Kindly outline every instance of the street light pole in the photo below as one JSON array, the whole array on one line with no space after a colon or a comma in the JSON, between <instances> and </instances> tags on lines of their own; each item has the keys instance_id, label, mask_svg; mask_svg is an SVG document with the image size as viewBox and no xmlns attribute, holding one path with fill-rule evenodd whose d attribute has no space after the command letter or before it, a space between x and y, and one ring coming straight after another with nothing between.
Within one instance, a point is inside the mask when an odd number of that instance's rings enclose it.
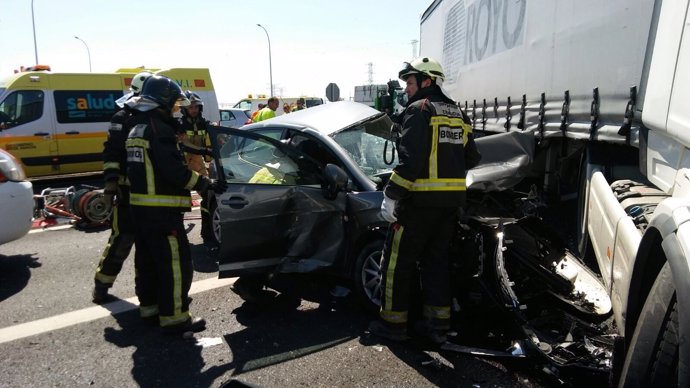
<instances>
[{"instance_id":1,"label":"street light pole","mask_svg":"<svg viewBox=\"0 0 690 388\"><path fill-rule=\"evenodd\" d=\"M89 63L89 72L92 72L91 61L90 51L88 46L85 41L77 36L74 36L74 38L82 42L85 46L87 50L88 57Z\"/></svg>"},{"instance_id":2,"label":"street light pole","mask_svg":"<svg viewBox=\"0 0 690 388\"><path fill-rule=\"evenodd\" d=\"M37 45L36 40L35 24L34 19L34 13L33 0L31 2L32 27L33 29L33 35L35 54L35 65L39 64L38 63Z\"/></svg>"},{"instance_id":3,"label":"street light pole","mask_svg":"<svg viewBox=\"0 0 690 388\"><path fill-rule=\"evenodd\" d=\"M269 51L268 49L269 55L269 67L270 87L270 93L271 93L270 97L274 97L274 92L272 78L272 68L271 53L271 49L270 38L268 33L265 27L260 24L256 25L260 27L265 31L267 38Z\"/></svg>"}]
</instances>

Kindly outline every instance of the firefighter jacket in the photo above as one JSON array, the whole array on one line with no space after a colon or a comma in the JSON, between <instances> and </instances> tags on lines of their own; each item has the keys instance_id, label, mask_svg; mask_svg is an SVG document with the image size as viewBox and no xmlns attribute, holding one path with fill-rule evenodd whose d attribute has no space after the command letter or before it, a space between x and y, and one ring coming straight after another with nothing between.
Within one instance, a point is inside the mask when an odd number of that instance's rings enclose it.
<instances>
[{"instance_id":1,"label":"firefighter jacket","mask_svg":"<svg viewBox=\"0 0 690 388\"><path fill-rule=\"evenodd\" d=\"M211 123L200 116L194 119L190 117L182 117L178 129L183 147L181 148L185 153L185 159L188 166L191 170L195 171L204 176L208 176L208 171L206 166L206 162L210 161L210 158L204 156L211 145L207 128Z\"/></svg>"},{"instance_id":2,"label":"firefighter jacket","mask_svg":"<svg viewBox=\"0 0 690 388\"><path fill-rule=\"evenodd\" d=\"M476 165L480 158L472 134L471 121L453 101L444 96L439 86L433 85L419 90L411 99L403 115L402 133L398 146L399 161L384 191L389 198L400 201L402 207L409 200L416 206L435 207L452 207L464 205L466 187L465 180L466 170Z\"/></svg>"},{"instance_id":3,"label":"firefighter jacket","mask_svg":"<svg viewBox=\"0 0 690 388\"><path fill-rule=\"evenodd\" d=\"M188 169L185 163L183 154L180 149L176 135L177 121L158 109L132 116L127 123L131 128L126 142L127 150L127 173L131 188L130 205L164 208L182 211L191 211L190 189L200 191L208 186L209 180Z\"/></svg>"},{"instance_id":4,"label":"firefighter jacket","mask_svg":"<svg viewBox=\"0 0 690 388\"><path fill-rule=\"evenodd\" d=\"M116 180L121 185L128 185L126 178L126 160L127 154L125 145L128 133L128 128L125 123L136 111L125 105L125 108L115 113L110 120L107 139L104 143L103 157L104 165L104 181L111 181Z\"/></svg>"}]
</instances>

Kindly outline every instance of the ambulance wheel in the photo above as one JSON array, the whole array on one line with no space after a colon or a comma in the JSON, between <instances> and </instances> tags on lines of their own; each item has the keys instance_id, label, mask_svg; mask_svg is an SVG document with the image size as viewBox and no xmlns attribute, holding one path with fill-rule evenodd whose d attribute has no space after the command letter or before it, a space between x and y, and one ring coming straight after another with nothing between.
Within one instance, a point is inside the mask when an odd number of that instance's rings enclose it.
<instances>
[{"instance_id":1,"label":"ambulance wheel","mask_svg":"<svg viewBox=\"0 0 690 388\"><path fill-rule=\"evenodd\" d=\"M381 303L382 290L381 283L381 261L384 242L381 238L367 244L361 249L355 264L353 274L354 291L359 301L366 310L372 313L378 313Z\"/></svg>"},{"instance_id":2,"label":"ambulance wheel","mask_svg":"<svg viewBox=\"0 0 690 388\"><path fill-rule=\"evenodd\" d=\"M641 311L634 331L628 346L621 376L619 386L674 387L680 387L679 376L686 374L679 372L679 339L678 305L676 297L676 290L669 264L666 263L657 277Z\"/></svg>"}]
</instances>

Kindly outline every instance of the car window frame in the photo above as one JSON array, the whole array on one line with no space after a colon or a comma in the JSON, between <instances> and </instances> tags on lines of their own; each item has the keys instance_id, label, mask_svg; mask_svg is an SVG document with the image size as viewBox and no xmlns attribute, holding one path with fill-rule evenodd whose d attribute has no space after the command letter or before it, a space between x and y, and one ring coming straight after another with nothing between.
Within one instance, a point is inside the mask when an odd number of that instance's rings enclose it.
<instances>
[{"instance_id":1,"label":"car window frame","mask_svg":"<svg viewBox=\"0 0 690 388\"><path fill-rule=\"evenodd\" d=\"M219 179L227 183L233 183L228 181L221 160L222 159L219 154L220 146L218 142L218 134L226 132L231 136L236 136L245 139L249 138L258 141L263 141L269 143L294 161L298 161L301 158L310 162L318 166L322 171L324 165L310 156L300 151L292 145L283 143L280 139L276 139L266 135L253 131L249 131L220 126L213 126L208 129L210 135L211 144L214 155L214 164L218 172L224 172L219 174ZM276 134L281 137L284 130L276 128ZM245 182L236 184L261 184L259 183L252 183ZM295 184L299 186L312 186L314 185Z\"/></svg>"}]
</instances>

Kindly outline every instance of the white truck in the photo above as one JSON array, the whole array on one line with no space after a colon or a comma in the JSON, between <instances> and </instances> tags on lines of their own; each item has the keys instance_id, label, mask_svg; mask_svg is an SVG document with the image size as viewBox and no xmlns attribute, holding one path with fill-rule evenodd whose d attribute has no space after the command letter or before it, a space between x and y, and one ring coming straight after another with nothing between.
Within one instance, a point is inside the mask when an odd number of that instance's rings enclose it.
<instances>
[{"instance_id":1,"label":"white truck","mask_svg":"<svg viewBox=\"0 0 690 388\"><path fill-rule=\"evenodd\" d=\"M440 60L447 76L443 86L472 118L475 136L485 136L512 131L532 131L537 149L531 173L541 181L541 190L554 206L576 209L561 215L575 225L572 242L584 261L598 270L611 298L616 326L621 338L615 359L620 360L612 380L621 386L690 387L690 148L690 27L689 0L611 0L434 0L421 17L420 54Z\"/></svg>"}]
</instances>

